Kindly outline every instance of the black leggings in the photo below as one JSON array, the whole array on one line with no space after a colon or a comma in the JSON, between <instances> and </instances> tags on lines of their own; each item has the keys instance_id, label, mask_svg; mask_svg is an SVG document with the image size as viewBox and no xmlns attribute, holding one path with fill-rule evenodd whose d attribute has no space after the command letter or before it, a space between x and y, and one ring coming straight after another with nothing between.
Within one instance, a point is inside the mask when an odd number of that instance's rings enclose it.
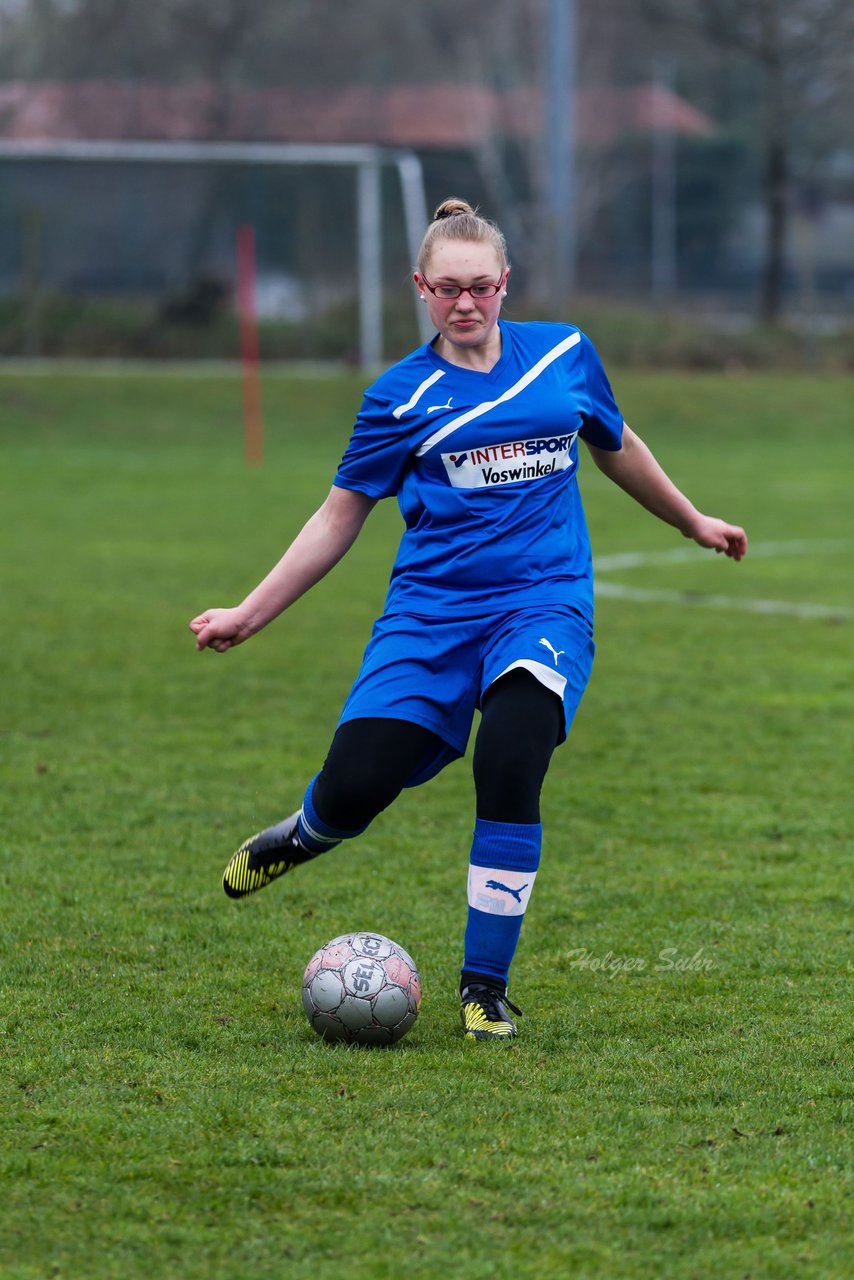
<instances>
[{"instance_id":1,"label":"black leggings","mask_svg":"<svg viewBox=\"0 0 854 1280\"><path fill-rule=\"evenodd\" d=\"M563 733L563 710L559 698L523 669L515 669L495 682L485 695L474 751L473 765L477 817L498 822L532 824L540 821L539 797L551 756ZM361 830L392 803L418 768L444 744L431 730L404 720L362 717L339 726L313 792L313 804L324 823L343 831Z\"/></svg>"}]
</instances>

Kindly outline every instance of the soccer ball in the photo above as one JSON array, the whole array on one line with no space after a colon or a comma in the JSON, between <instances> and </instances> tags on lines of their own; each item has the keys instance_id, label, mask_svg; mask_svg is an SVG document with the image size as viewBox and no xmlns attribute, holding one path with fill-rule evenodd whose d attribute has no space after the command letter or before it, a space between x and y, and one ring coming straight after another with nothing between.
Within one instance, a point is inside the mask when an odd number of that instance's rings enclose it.
<instances>
[{"instance_id":1,"label":"soccer ball","mask_svg":"<svg viewBox=\"0 0 854 1280\"><path fill-rule=\"evenodd\" d=\"M420 978L414 962L404 949L383 935L371 933L354 933L335 938L319 949L310 960L303 976L302 995L303 1007L313 1029L326 1041L365 1045L389 1045L401 1039L414 1023L420 1010L421 994Z\"/></svg>"}]
</instances>

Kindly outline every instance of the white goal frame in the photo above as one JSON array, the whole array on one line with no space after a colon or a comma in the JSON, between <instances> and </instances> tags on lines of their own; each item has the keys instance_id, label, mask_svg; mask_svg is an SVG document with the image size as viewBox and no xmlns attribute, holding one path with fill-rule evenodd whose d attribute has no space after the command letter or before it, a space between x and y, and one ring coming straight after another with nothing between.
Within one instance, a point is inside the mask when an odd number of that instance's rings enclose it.
<instances>
[{"instance_id":1,"label":"white goal frame","mask_svg":"<svg viewBox=\"0 0 854 1280\"><path fill-rule=\"evenodd\" d=\"M360 364L373 369L383 362L381 168L386 165L395 166L400 184L408 249L413 264L428 220L422 165L416 153L370 145L346 145L242 143L69 140L65 141L19 142L0 140L0 160L85 162L170 163L189 165L210 163L279 166L344 166L356 169L357 241ZM418 308L416 300L416 321L421 339L426 342L433 333L424 309Z\"/></svg>"}]
</instances>

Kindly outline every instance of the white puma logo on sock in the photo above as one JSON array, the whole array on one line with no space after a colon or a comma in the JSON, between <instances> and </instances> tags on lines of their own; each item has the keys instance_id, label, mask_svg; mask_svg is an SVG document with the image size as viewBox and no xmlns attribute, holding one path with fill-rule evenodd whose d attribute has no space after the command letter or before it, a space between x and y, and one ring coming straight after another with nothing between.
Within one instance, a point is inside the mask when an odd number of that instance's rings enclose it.
<instances>
[{"instance_id":1,"label":"white puma logo on sock","mask_svg":"<svg viewBox=\"0 0 854 1280\"><path fill-rule=\"evenodd\" d=\"M558 665L559 656L563 655L567 651L556 651L549 641L543 637L538 642L548 648L553 653L556 668Z\"/></svg>"}]
</instances>

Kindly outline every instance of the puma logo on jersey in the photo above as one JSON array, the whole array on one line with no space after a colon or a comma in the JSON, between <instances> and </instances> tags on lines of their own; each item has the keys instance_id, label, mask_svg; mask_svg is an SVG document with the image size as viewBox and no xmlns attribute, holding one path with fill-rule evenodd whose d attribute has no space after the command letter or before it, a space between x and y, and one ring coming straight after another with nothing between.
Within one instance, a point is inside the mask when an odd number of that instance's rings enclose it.
<instances>
[{"instance_id":1,"label":"puma logo on jersey","mask_svg":"<svg viewBox=\"0 0 854 1280\"><path fill-rule=\"evenodd\" d=\"M556 668L558 665L559 656L563 655L567 651L556 651L549 641L544 637L539 640L540 644L545 646L550 650L554 657Z\"/></svg>"},{"instance_id":2,"label":"puma logo on jersey","mask_svg":"<svg viewBox=\"0 0 854 1280\"><path fill-rule=\"evenodd\" d=\"M452 397L450 397L447 404L430 406L426 409L427 414L433 413L433 412L445 409L450 409L452 406Z\"/></svg>"}]
</instances>

